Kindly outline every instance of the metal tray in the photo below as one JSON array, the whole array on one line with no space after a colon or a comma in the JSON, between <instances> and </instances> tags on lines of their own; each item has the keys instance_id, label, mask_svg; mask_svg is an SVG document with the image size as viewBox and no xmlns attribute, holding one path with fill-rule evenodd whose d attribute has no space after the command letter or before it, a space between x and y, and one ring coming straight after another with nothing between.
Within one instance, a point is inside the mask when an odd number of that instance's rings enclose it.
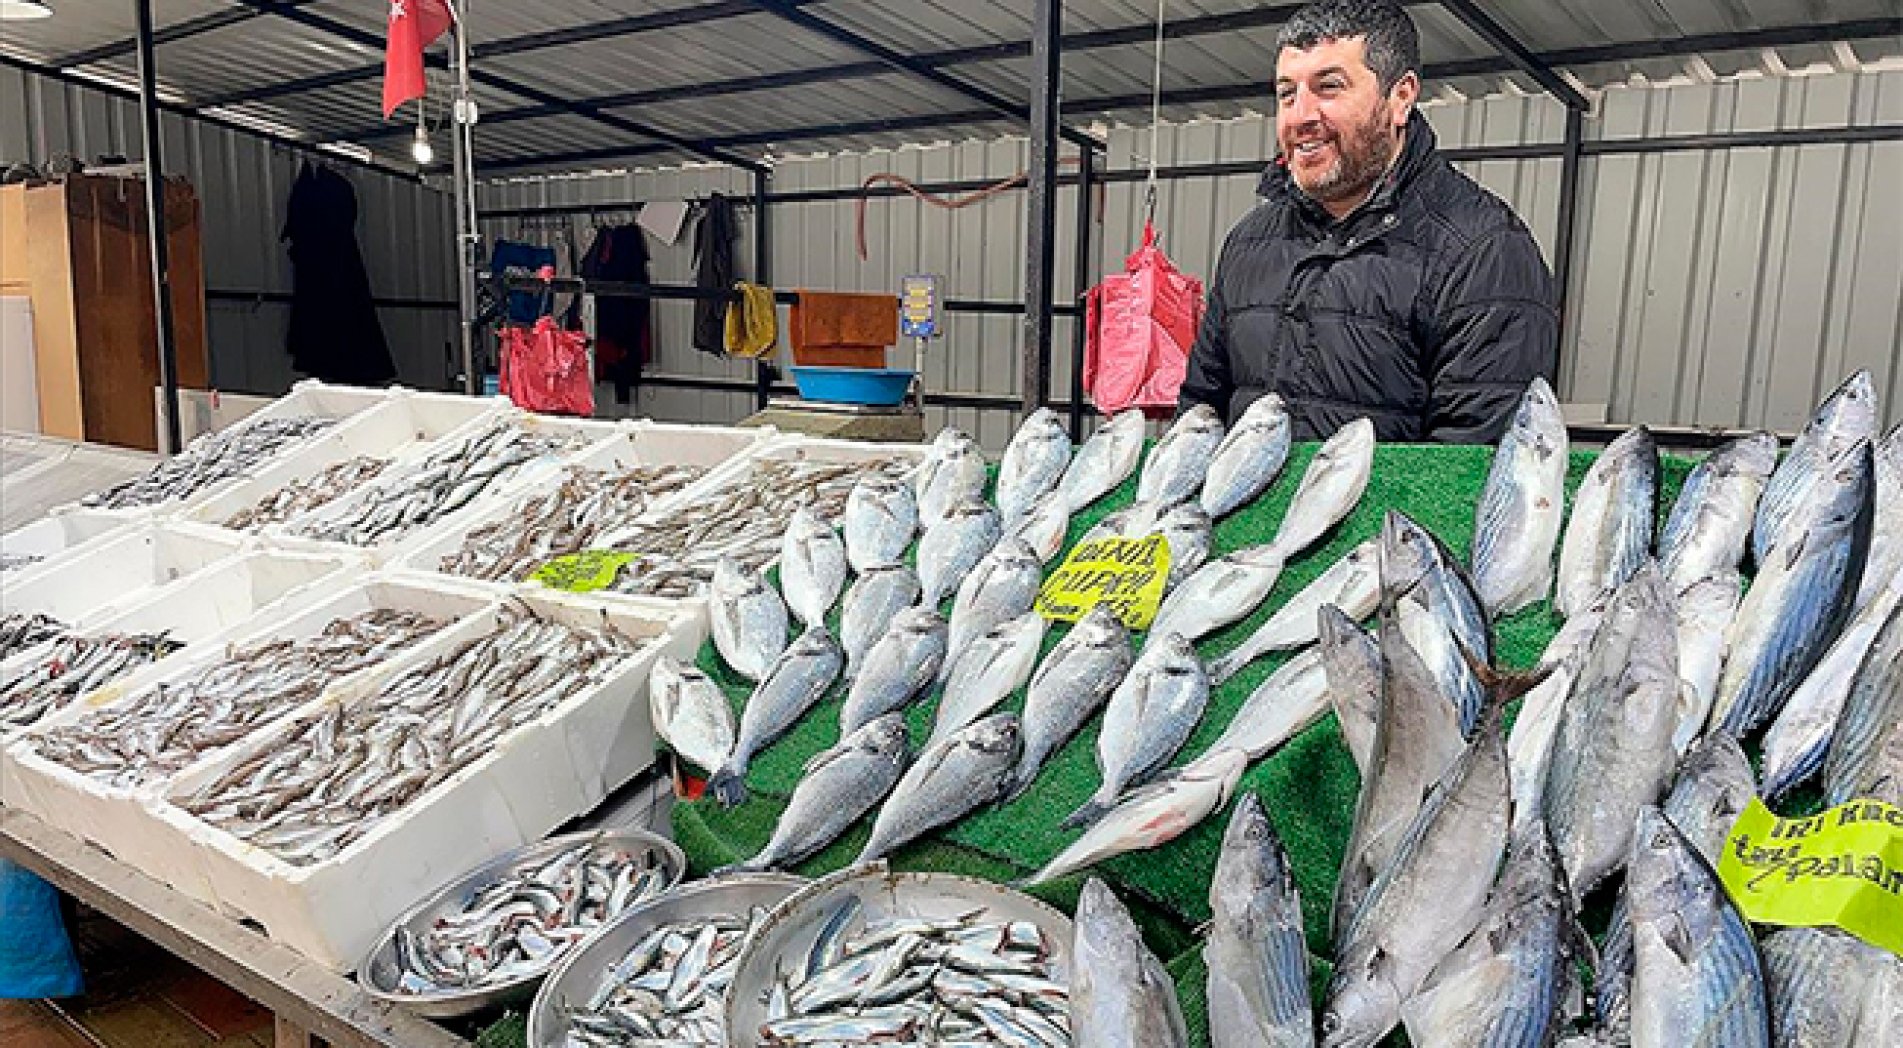
<instances>
[{"instance_id":1,"label":"metal tray","mask_svg":"<svg viewBox=\"0 0 1903 1048\"><path fill-rule=\"evenodd\" d=\"M780 904L740 952L725 1009L730 1048L756 1048L762 1044L758 1031L767 1020L766 1001L775 970L794 970L802 963L825 922L843 898L857 896L868 921L904 917L951 918L982 907L990 919L1031 921L1041 927L1050 943L1052 978L1067 984L1071 976L1072 920L1043 902L993 881L942 872L896 872L881 861L842 870L817 880Z\"/></svg>"},{"instance_id":2,"label":"metal tray","mask_svg":"<svg viewBox=\"0 0 1903 1048\"><path fill-rule=\"evenodd\" d=\"M357 981L368 994L430 1018L454 1018L528 999L548 972L559 964L564 955L558 951L547 965L532 974L474 989L424 995L396 992L395 987L399 975L395 943L398 928L407 926L416 935L428 930L438 917L460 909L471 896L515 868L546 860L569 848L596 838L632 850L646 848L649 867L663 869L668 882L660 897L680 882L686 871L686 857L676 845L661 836L639 829L611 829L562 835L524 846L495 858L429 895L394 922L357 969ZM593 937L566 952L576 955ZM595 931L595 936L615 924L611 920Z\"/></svg>"},{"instance_id":3,"label":"metal tray","mask_svg":"<svg viewBox=\"0 0 1903 1048\"><path fill-rule=\"evenodd\" d=\"M593 995L608 968L651 931L664 924L707 915L727 914L744 915L755 906L775 907L812 882L796 875L763 872L731 874L685 884L631 908L570 953L548 976L529 1011L526 1042L529 1048L562 1048L566 1043L566 1014Z\"/></svg>"}]
</instances>

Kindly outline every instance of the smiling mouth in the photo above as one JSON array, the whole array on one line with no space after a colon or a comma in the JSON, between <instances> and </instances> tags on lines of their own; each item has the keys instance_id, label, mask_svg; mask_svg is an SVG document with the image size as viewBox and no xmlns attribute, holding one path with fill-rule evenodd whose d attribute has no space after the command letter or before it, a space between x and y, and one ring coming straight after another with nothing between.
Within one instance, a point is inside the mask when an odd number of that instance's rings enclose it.
<instances>
[{"instance_id":1,"label":"smiling mouth","mask_svg":"<svg viewBox=\"0 0 1903 1048\"><path fill-rule=\"evenodd\" d=\"M1333 144L1328 140L1313 140L1296 144L1293 148L1293 153L1298 156L1313 156L1318 154L1325 148Z\"/></svg>"}]
</instances>

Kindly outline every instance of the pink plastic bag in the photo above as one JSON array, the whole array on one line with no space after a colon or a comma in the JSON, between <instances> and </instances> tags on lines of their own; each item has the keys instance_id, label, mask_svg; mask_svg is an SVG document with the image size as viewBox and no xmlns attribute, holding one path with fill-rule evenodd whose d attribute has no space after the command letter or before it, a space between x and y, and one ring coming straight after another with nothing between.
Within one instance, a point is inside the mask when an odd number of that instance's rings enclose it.
<instances>
[{"instance_id":1,"label":"pink plastic bag","mask_svg":"<svg viewBox=\"0 0 1903 1048\"><path fill-rule=\"evenodd\" d=\"M594 387L585 333L558 328L551 317L544 316L529 328L510 326L501 329L499 391L517 405L530 411L592 418L595 408Z\"/></svg>"},{"instance_id":2,"label":"pink plastic bag","mask_svg":"<svg viewBox=\"0 0 1903 1048\"><path fill-rule=\"evenodd\" d=\"M1110 275L1088 293L1086 319L1085 386L1097 408L1108 414L1133 407L1163 411L1173 410L1186 373L1189 350L1195 339L1204 308L1204 282L1179 271L1155 243L1155 228L1146 222L1141 246L1126 259L1126 273Z\"/></svg>"}]
</instances>

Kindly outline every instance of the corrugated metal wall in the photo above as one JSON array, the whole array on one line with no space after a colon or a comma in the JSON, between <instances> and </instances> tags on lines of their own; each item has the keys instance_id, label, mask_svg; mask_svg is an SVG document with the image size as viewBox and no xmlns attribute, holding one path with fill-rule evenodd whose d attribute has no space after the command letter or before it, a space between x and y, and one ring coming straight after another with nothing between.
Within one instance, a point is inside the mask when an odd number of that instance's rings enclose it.
<instances>
[{"instance_id":1,"label":"corrugated metal wall","mask_svg":"<svg viewBox=\"0 0 1903 1048\"><path fill-rule=\"evenodd\" d=\"M163 157L168 173L190 179L201 203L205 283L208 290L286 292L292 288L289 257L278 239L288 192L304 157L260 138L170 114L162 114ZM453 215L445 193L342 162L335 168L356 186L359 208L357 231L375 296L388 299L454 301ZM43 163L54 155L72 154L88 161L103 153L137 159L142 155L138 108L133 100L0 66L0 161ZM207 303L212 381L221 389L268 394L283 392L296 378L284 348L288 303L232 301L213 296ZM445 388L456 327L454 310L386 306L378 311L403 383L420 388Z\"/></svg>"},{"instance_id":2,"label":"corrugated metal wall","mask_svg":"<svg viewBox=\"0 0 1903 1048\"><path fill-rule=\"evenodd\" d=\"M1903 142L1588 157L1583 164L1570 323L1562 350L1560 390L1569 401L1605 405L1611 421L1794 429L1847 370L1872 367L1892 421L1903 417L1903 211L1894 202L1903 178ZM1022 293L1024 197L1016 192L954 212L895 197L872 200L867 208L868 260L856 258L854 202L775 203L771 214L772 278L777 286L888 290L905 272L940 272L954 298L1017 299ZM1588 138L1605 139L1903 121L1903 70L1607 90L1587 127ZM890 170L920 182L1004 178L1023 167L1024 142L1001 140L780 163L772 179L774 192L858 185L867 175ZM1188 272L1208 274L1225 232L1254 201L1254 175L1163 182L1157 211L1167 250ZM674 199L750 191L744 174L711 169L496 184L485 188L484 206ZM1018 317L954 313L927 366L930 388L942 392L1015 394ZM1564 111L1542 95L1430 104L1427 110L1444 147L1559 141ZM1515 206L1550 254L1558 219L1559 159L1463 162L1462 169ZM1262 159L1274 151L1270 122L1261 118L1164 127L1157 151L1162 165ZM697 353L686 344L686 304L661 304L656 373L744 379L749 368ZM1141 183L1105 186L1095 270L1115 268L1141 232ZM735 419L751 410L751 394L649 388L638 410L669 419ZM592 221L626 221L627 213L492 222L488 234L544 241L561 224L584 244ZM953 421L999 448L1015 419L1009 410L934 410L930 426ZM1147 130L1120 129L1110 134L1110 168L1137 168L1149 151ZM1066 189L1059 199L1058 294L1070 299L1073 200ZM654 280L691 280L691 237L671 248L655 244ZM1069 322L1058 318L1053 389L1068 389ZM740 270L750 266L751 215L743 215Z\"/></svg>"}]
</instances>

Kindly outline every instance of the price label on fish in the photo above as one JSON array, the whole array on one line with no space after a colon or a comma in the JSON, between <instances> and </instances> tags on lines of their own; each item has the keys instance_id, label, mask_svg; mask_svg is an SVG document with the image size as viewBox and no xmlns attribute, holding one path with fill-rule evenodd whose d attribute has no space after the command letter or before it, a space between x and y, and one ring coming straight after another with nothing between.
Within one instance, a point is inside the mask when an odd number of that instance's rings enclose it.
<instances>
[{"instance_id":1,"label":"price label on fish","mask_svg":"<svg viewBox=\"0 0 1903 1048\"><path fill-rule=\"evenodd\" d=\"M531 578L551 588L574 593L592 592L606 588L614 582L622 568L637 558L637 553L609 550L585 550L580 552L555 558L532 573Z\"/></svg>"},{"instance_id":2,"label":"price label on fish","mask_svg":"<svg viewBox=\"0 0 1903 1048\"><path fill-rule=\"evenodd\" d=\"M1169 542L1158 533L1141 538L1112 537L1079 543L1043 585L1035 609L1048 620L1075 622L1099 604L1109 604L1126 627L1146 629L1157 615L1170 566Z\"/></svg>"},{"instance_id":3,"label":"price label on fish","mask_svg":"<svg viewBox=\"0 0 1903 1048\"><path fill-rule=\"evenodd\" d=\"M1903 955L1903 808L1873 800L1853 801L1806 818L1780 818L1755 798L1733 826L1718 865L1719 877L1746 917L1755 922L1787 926L1833 926L1875 945Z\"/></svg>"}]
</instances>

